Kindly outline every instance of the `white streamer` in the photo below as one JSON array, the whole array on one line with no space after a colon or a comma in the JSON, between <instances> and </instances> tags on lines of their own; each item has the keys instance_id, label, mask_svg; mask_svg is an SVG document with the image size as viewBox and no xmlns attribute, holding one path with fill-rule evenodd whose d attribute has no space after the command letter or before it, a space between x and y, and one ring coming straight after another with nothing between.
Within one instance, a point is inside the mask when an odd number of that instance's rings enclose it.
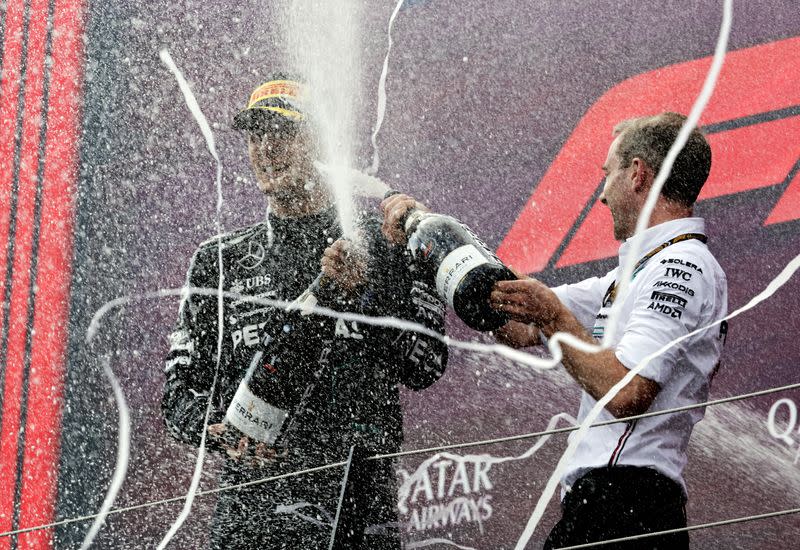
<instances>
[{"instance_id":1,"label":"white streamer","mask_svg":"<svg viewBox=\"0 0 800 550\"><path fill-rule=\"evenodd\" d=\"M632 271L641 247L641 240L636 237L649 225L649 219L661 189L669 174L675 159L685 144L691 132L698 123L700 116L712 94L725 57L732 18L732 0L724 0L722 22L713 60L700 94L694 104L674 143L668 152L650 191L646 202L638 219L630 253L618 278L618 296L609 315L608 325L612 330L605 332L603 343L607 345L613 333L613 328L619 315ZM584 420L559 461L544 490L515 548L517 550L523 550L529 541L559 483L562 473L593 422L607 404L648 364L650 360L687 338L722 322L720 320L671 342L646 358L638 365L632 369L599 400ZM730 318L750 308L746 306L726 318ZM751 300L752 307L761 300L755 302L757 297ZM791 262L778 278L780 278L792 264ZM769 291L771 283L764 292Z\"/></svg>"},{"instance_id":2,"label":"white streamer","mask_svg":"<svg viewBox=\"0 0 800 550\"><path fill-rule=\"evenodd\" d=\"M222 176L222 164L216 151L214 137L209 124L188 84L180 71L173 61L167 49L162 49L159 54L160 58L174 75L188 107L198 124L205 139L208 150L217 163L216 180L217 201L216 206L216 216L218 267L219 274L217 291L218 313L218 335L216 365L213 379L209 395L213 397L216 386L220 362L224 327L222 294L224 277L222 255L222 241L221 212L223 201L221 182ZM212 407L212 397L209 397L206 409L198 454L193 475L184 505L180 514L158 546L156 550L163 550L181 527L189 515L199 486L205 455L205 444L207 427Z\"/></svg>"},{"instance_id":3,"label":"white streamer","mask_svg":"<svg viewBox=\"0 0 800 550\"><path fill-rule=\"evenodd\" d=\"M585 549L628 541L639 540L651 537L703 529L714 527L724 526L771 518L800 513L800 508L794 508L774 512L752 515L726 520L688 526L687 527L647 533L625 537L559 548L553 550L572 550Z\"/></svg>"},{"instance_id":4,"label":"white streamer","mask_svg":"<svg viewBox=\"0 0 800 550\"><path fill-rule=\"evenodd\" d=\"M373 148L373 159L372 164L367 171L368 174L373 175L377 173L379 166L379 154L377 141L377 137L382 125L385 115L387 101L386 88L386 81L388 74L389 58L393 43L392 36L392 29L396 18L403 4L404 0L399 0L389 20L387 35L388 35L388 45L379 82L378 91L377 120L371 137L371 141Z\"/></svg>"},{"instance_id":5,"label":"white streamer","mask_svg":"<svg viewBox=\"0 0 800 550\"><path fill-rule=\"evenodd\" d=\"M773 295L789 280L800 267L800 254L793 258L781 272L767 285L763 291L754 297L745 305L726 316L706 326L701 327L685 335L670 342L655 352L647 356L631 370L601 399L596 404L589 412L566 449L537 504L536 509L515 549L522 550L529 540L548 503L559 483L561 473L572 456L588 430L605 407L616 395L624 387L655 358L662 354L681 342L737 316L753 308Z\"/></svg>"},{"instance_id":6,"label":"white streamer","mask_svg":"<svg viewBox=\"0 0 800 550\"><path fill-rule=\"evenodd\" d=\"M404 549L408 550L430 546L437 544L441 544L449 546L452 546L461 550L477 550L476 548L460 545L448 539L436 538L432 538L421 541L410 542L405 544Z\"/></svg>"},{"instance_id":7,"label":"white streamer","mask_svg":"<svg viewBox=\"0 0 800 550\"><path fill-rule=\"evenodd\" d=\"M130 422L129 409L126 403L123 391L119 382L110 366L110 357L106 356L104 360L104 372L112 388L119 416L118 427L118 440L117 459L114 473L104 501L98 514L95 518L80 548L81 550L85 550L90 547L103 525L126 477L130 453Z\"/></svg>"},{"instance_id":8,"label":"white streamer","mask_svg":"<svg viewBox=\"0 0 800 550\"><path fill-rule=\"evenodd\" d=\"M561 333L551 338L548 344L553 354L552 358L540 358L520 350L514 349L502 344L486 344L474 341L466 341L450 338L417 323L387 316L377 317L348 312L342 312L319 306L309 306L308 311L317 315L361 323L372 326L379 326L409 331L435 338L449 346L475 352L496 354L541 371L552 369L559 364L563 355L559 343L563 341L576 348L588 351L601 349L600 347L583 341L569 334ZM145 293L128 295L109 301L97 310L87 330L87 340L91 340L99 329L100 321L109 311L133 301L154 299L172 296L179 296L183 293L211 296L218 296L218 290L198 287L183 287L174 289L163 289ZM229 291L222 291L222 297L269 307L288 308L294 306L294 302L257 297Z\"/></svg>"},{"instance_id":9,"label":"white streamer","mask_svg":"<svg viewBox=\"0 0 800 550\"><path fill-rule=\"evenodd\" d=\"M468 455L463 456L444 452L435 454L424 461L417 467L416 471L405 479L398 490L398 507L401 513L407 513L408 509L405 502L410 492L412 484L416 481L421 473L427 471L428 467L443 458L461 463L485 463L490 466L496 464L527 459L534 455L550 438L553 434L547 434L539 437L538 441L524 453L518 456L496 457L488 454ZM560 413L553 416L549 421L545 431L549 432L555 428L560 419L572 425L577 423L576 419L567 413Z\"/></svg>"},{"instance_id":10,"label":"white streamer","mask_svg":"<svg viewBox=\"0 0 800 550\"><path fill-rule=\"evenodd\" d=\"M749 310L769 298L787 282L800 267L800 254L791 260L776 278L772 280L763 291L750 300L744 307L738 309L726 317L671 342L646 358L638 365L605 396L590 413L586 420L578 430L578 439L582 436L608 401L610 401L619 389L624 386L651 360L680 342ZM313 311L322 315L358 321L365 324L385 326L415 331L435 337L450 345L472 350L498 353L514 358L514 353L503 353L507 351L516 352L501 345L486 345L473 342L460 342L440 335L420 325L393 318L368 317L363 315L342 313L324 308L315 307ZM99 327L101 319L112 309L138 299L148 299L180 295L182 289L164 289L150 293L122 297L107 303L95 313L88 330L88 339L93 338ZM287 307L289 302L244 296L238 293L224 292L224 296L236 299L242 299L275 307ZM190 293L210 295L217 294L213 289L189 288ZM522 360L525 364L542 362ZM566 452L558 467L565 461ZM339 466L342 462L328 467Z\"/></svg>"},{"instance_id":11,"label":"white streamer","mask_svg":"<svg viewBox=\"0 0 800 550\"><path fill-rule=\"evenodd\" d=\"M723 19L713 59L700 93L664 160L648 194L647 199L638 218L629 253L617 279L617 298L612 305L603 343L607 345L612 340L616 329L615 322L621 313L621 308L629 286L635 263L638 261L643 241L637 237L648 228L651 216L662 189L671 172L674 162L688 140L692 131L697 127L701 115L708 103L714 90L725 58L732 19L732 0L724 0Z\"/></svg>"},{"instance_id":12,"label":"white streamer","mask_svg":"<svg viewBox=\"0 0 800 550\"><path fill-rule=\"evenodd\" d=\"M791 384L692 405L652 412L623 419L618 419L597 423L592 426L602 426L635 419L668 414L705 406L711 406L743 400L799 388L800 384ZM576 431L579 427L570 427L534 433L458 444L441 447L413 450L370 457L367 460L377 460L417 454L425 454L459 447L478 446L501 443L528 438L539 437L546 435ZM346 466L347 462L342 461L314 468L251 481L198 492L198 496L203 496L221 493L289 477L297 476L338 467ZM82 521L86 521L96 518L98 514L67 518L54 522L0 533L0 538L56 527ZM157 500L111 510L108 515L119 514L184 500L185 496Z\"/></svg>"},{"instance_id":13,"label":"white streamer","mask_svg":"<svg viewBox=\"0 0 800 550\"><path fill-rule=\"evenodd\" d=\"M219 163L219 158L216 151L213 133L192 91L179 68L175 64L168 50L165 48L159 52L159 56L162 61L174 75L186 102L187 106L199 125L202 134L209 150L214 159Z\"/></svg>"}]
</instances>

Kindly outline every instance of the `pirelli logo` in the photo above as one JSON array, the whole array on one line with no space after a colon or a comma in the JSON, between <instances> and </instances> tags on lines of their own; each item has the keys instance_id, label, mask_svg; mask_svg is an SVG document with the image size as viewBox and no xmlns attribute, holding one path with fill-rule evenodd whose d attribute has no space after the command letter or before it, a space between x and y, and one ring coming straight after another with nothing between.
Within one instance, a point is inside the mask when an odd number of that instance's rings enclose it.
<instances>
[{"instance_id":1,"label":"pirelli logo","mask_svg":"<svg viewBox=\"0 0 800 550\"><path fill-rule=\"evenodd\" d=\"M259 102L265 99L276 97L297 101L302 100L303 91L301 86L298 82L287 80L279 80L265 83L258 87L251 95L248 104L248 108L251 108Z\"/></svg>"},{"instance_id":2,"label":"pirelli logo","mask_svg":"<svg viewBox=\"0 0 800 550\"><path fill-rule=\"evenodd\" d=\"M651 300L656 301L670 303L682 308L686 306L687 300L681 297L671 294L657 291L653 291L651 295Z\"/></svg>"}]
</instances>

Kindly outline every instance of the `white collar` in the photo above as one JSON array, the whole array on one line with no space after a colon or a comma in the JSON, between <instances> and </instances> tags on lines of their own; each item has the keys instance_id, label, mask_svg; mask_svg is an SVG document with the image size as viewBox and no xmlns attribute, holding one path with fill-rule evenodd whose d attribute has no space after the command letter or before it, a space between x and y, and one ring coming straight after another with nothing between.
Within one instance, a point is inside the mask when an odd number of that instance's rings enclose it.
<instances>
[{"instance_id":1,"label":"white collar","mask_svg":"<svg viewBox=\"0 0 800 550\"><path fill-rule=\"evenodd\" d=\"M685 233L696 233L705 234L705 222L703 218L695 217L689 217L668 221L654 226L647 229L638 235L630 238L623 242L619 248L619 265L623 266L636 238L641 243L637 252L638 259L644 256L653 249L672 238Z\"/></svg>"}]
</instances>

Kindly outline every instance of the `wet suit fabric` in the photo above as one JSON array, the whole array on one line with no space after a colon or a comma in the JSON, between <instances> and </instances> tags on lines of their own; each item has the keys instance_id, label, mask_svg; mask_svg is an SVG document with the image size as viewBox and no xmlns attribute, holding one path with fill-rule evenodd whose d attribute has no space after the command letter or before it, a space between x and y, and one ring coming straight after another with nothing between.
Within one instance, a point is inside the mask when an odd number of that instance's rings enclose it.
<instances>
[{"instance_id":1,"label":"wet suit fabric","mask_svg":"<svg viewBox=\"0 0 800 550\"><path fill-rule=\"evenodd\" d=\"M209 424L222 422L227 408L248 367L261 356L266 366L280 376L280 390L267 398L292 404L293 416L287 420L274 446L284 456L262 468L227 459L220 484L231 485L345 460L351 445L359 444L372 453L398 452L403 440L399 385L421 390L440 378L447 362L447 347L437 339L410 332L314 315L305 316L235 297L224 298L223 334L216 391L210 393L217 364L218 296L190 292L192 288L216 289L218 284L218 240L215 236L201 245L192 260L175 330L169 336L171 346L166 361L166 381L162 405L168 431L180 441L199 446L208 399L213 402ZM344 471L343 467L220 493L212 529L212 548L306 549L327 548ZM285 219L270 215L267 221L222 236L223 290L249 297L289 301L300 295L319 273L323 250L342 234L333 210L308 217ZM403 248L388 245L380 233L380 221L363 215L359 227L369 251L367 282L356 298L328 304L334 309L374 316L391 316L416 322L442 334L444 329L444 306L428 284L413 279ZM394 468L391 461L370 462L373 494L368 495L366 539L369 548L398 548Z\"/></svg>"}]
</instances>

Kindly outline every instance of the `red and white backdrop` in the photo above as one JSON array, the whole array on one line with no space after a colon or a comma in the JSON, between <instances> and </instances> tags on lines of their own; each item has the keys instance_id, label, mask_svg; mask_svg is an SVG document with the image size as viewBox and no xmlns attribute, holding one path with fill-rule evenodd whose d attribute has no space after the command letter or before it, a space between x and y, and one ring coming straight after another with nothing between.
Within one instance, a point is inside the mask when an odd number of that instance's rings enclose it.
<instances>
[{"instance_id":1,"label":"red and white backdrop","mask_svg":"<svg viewBox=\"0 0 800 550\"><path fill-rule=\"evenodd\" d=\"M131 303L104 316L94 346L84 344L89 320L109 299L179 285L195 245L215 232L215 166L172 78L157 56L164 46L183 70L215 132L223 165L223 225L231 229L260 219L265 211L247 166L244 142L228 125L253 86L281 64L272 12L258 2L84 2L68 0L9 0L2 5L0 115L0 281L0 534L95 513L103 500L116 458L117 412L97 357L109 353L131 409L132 445L129 473L115 506L136 505L179 496L187 490L196 452L172 441L163 429L158 406L163 378L161 360L177 305L173 299ZM616 250L608 213L597 201L611 128L619 119L666 110L688 111L708 71L721 19L721 1L498 2L418 0L401 9L394 28L386 120L380 133L381 178L467 223L510 264L555 285L610 270ZM728 55L716 90L701 119L714 151L714 165L696 210L708 220L711 247L728 274L731 310L761 291L800 250L800 14L793 0L736 3ZM513 548L567 440L558 434L530 458L489 465L485 456L518 457L537 442L533 439L461 449L458 457L421 454L400 462L398 477L414 474L409 493L400 499L407 542L441 539L469 548ZM687 473L691 525L797 507L800 498L800 465L794 463L800 440L784 405L777 422L790 437L771 437L766 420L777 399L799 400L800 393L790 391L709 408L692 441ZM542 374L499 358L454 351L445 378L424 392L404 394L408 450L542 431L553 414L576 411L578 390L561 371ZM794 278L770 299L732 322L721 370L711 391L714 399L796 382L800 356L796 321L800 284ZM166 532L181 503L155 504L110 517L95 545L104 548L153 548ZM368 139L392 2L380 1L365 9L360 160L366 165L371 157ZM800 517L789 516L697 531L692 536L697 548L781 548L800 534ZM77 522L0 538L0 548L69 548L78 545L90 523ZM205 542L214 498L202 497L172 546L198 549ZM559 514L554 499L531 542L538 546ZM484 339L451 319L451 334L464 339ZM213 488L219 464L211 459L201 485Z\"/></svg>"}]
</instances>

